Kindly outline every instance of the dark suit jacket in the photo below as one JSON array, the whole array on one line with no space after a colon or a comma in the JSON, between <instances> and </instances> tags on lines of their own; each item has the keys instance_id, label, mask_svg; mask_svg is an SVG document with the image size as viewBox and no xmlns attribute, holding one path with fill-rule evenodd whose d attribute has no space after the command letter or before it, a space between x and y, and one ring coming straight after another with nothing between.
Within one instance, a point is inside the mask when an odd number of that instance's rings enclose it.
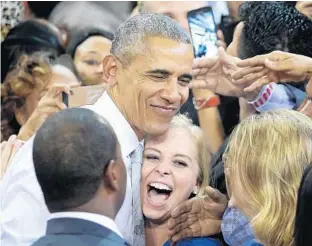
<instances>
[{"instance_id":1,"label":"dark suit jacket","mask_svg":"<svg viewBox=\"0 0 312 246\"><path fill-rule=\"evenodd\" d=\"M46 235L37 240L32 246L105 246L123 246L128 245L125 240L109 229L98 224L87 220L72 218L56 218L48 221Z\"/></svg>"}]
</instances>

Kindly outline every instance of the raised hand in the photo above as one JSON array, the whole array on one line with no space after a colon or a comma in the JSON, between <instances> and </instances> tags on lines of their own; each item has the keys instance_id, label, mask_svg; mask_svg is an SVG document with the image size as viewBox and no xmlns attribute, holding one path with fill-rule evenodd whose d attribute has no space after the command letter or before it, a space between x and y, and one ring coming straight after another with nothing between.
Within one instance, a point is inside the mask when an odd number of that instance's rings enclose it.
<instances>
[{"instance_id":1,"label":"raised hand","mask_svg":"<svg viewBox=\"0 0 312 246\"><path fill-rule=\"evenodd\" d=\"M232 74L233 83L237 85L243 85L250 84L250 86L246 86L245 91L248 92L272 82L300 82L312 77L312 58L307 57L286 52L279 51L275 51L268 54L256 56L245 60L238 61L237 66L244 68ZM263 70L256 72L253 71L254 67L258 67L260 66L264 66Z\"/></svg>"},{"instance_id":2,"label":"raised hand","mask_svg":"<svg viewBox=\"0 0 312 246\"><path fill-rule=\"evenodd\" d=\"M232 83L232 79L231 75L240 69L235 65L239 60L238 58L228 55L223 48L219 48L219 57L204 57L194 60L192 73L193 77L192 83L190 85L191 88L200 89L208 89L216 93L221 95L228 96L243 97L250 100L257 96L258 91L250 92L246 93L244 90L245 85L236 85ZM263 66L255 66L250 70L255 73L263 70Z\"/></svg>"},{"instance_id":3,"label":"raised hand","mask_svg":"<svg viewBox=\"0 0 312 246\"><path fill-rule=\"evenodd\" d=\"M184 238L193 237L210 236L219 233L221 229L221 222L223 214L227 206L228 201L225 195L224 195L217 190L210 187L206 187L205 192L206 197L198 198L194 198L187 201L181 204L176 208L172 212L170 220L168 222L168 234L171 239L173 243L178 241Z\"/></svg>"},{"instance_id":4,"label":"raised hand","mask_svg":"<svg viewBox=\"0 0 312 246\"><path fill-rule=\"evenodd\" d=\"M40 127L46 120L47 118L55 113L68 107L62 102L62 91L69 95L70 93L70 87L67 85L58 84L50 88L46 94L41 98L36 108L27 121L23 126L18 134L18 138L22 140L27 141Z\"/></svg>"},{"instance_id":5,"label":"raised hand","mask_svg":"<svg viewBox=\"0 0 312 246\"><path fill-rule=\"evenodd\" d=\"M218 42L217 40L217 45L218 47L222 47L226 50L227 49L227 45L225 41L224 35L222 31L222 30L219 29L217 32Z\"/></svg>"}]
</instances>

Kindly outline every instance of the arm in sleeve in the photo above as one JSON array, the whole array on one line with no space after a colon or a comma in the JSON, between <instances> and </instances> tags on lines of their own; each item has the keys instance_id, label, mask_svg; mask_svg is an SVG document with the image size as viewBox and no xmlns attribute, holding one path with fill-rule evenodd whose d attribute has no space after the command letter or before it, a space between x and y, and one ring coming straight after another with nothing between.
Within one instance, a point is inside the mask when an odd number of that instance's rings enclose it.
<instances>
[{"instance_id":1,"label":"arm in sleeve","mask_svg":"<svg viewBox=\"0 0 312 246\"><path fill-rule=\"evenodd\" d=\"M33 138L31 138L17 153L4 176L1 182L1 229L0 240L5 246L17 245L22 246L30 245L40 237L45 235L46 227L46 223L49 213L45 204L42 192L36 177L32 157L32 152Z\"/></svg>"},{"instance_id":2,"label":"arm in sleeve","mask_svg":"<svg viewBox=\"0 0 312 246\"><path fill-rule=\"evenodd\" d=\"M255 100L249 102L249 104L252 104L259 113L271 110L280 109L295 109L299 107L305 97L306 93L290 85L282 84L271 83L268 85L264 86L260 92Z\"/></svg>"}]
</instances>

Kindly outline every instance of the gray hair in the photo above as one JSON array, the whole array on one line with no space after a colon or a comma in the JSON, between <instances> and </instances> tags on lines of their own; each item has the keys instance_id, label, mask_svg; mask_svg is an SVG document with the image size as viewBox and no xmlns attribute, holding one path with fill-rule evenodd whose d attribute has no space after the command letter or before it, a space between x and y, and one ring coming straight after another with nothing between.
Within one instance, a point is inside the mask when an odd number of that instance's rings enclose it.
<instances>
[{"instance_id":1,"label":"gray hair","mask_svg":"<svg viewBox=\"0 0 312 246\"><path fill-rule=\"evenodd\" d=\"M186 31L181 27L175 21L168 17L162 14L152 13L141 13L132 17L127 20L122 24L120 26L115 33L113 41L112 40L111 54L121 59L128 64L130 63L132 58L139 52L139 47L141 50L145 47L143 42L146 37L159 37L169 39L181 43L187 44L191 44L190 38Z\"/></svg>"}]
</instances>

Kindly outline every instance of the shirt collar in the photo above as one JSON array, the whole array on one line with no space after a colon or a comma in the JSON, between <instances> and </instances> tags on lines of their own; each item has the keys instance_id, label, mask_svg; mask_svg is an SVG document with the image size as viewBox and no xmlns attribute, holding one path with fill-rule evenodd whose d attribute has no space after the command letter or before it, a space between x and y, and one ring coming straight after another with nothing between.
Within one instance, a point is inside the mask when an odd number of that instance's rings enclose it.
<instances>
[{"instance_id":1,"label":"shirt collar","mask_svg":"<svg viewBox=\"0 0 312 246\"><path fill-rule=\"evenodd\" d=\"M123 157L124 156L129 156L137 147L140 143L134 131L128 122L118 108L107 92L105 91L101 97L96 101L94 105L91 106L94 111L105 118L110 124L114 130L116 134L120 144Z\"/></svg>"},{"instance_id":2,"label":"shirt collar","mask_svg":"<svg viewBox=\"0 0 312 246\"><path fill-rule=\"evenodd\" d=\"M123 237L117 226L114 221L110 218L106 216L98 214L85 212L57 212L59 213L54 213L50 214L49 220L53 219L62 218L71 218L82 219L94 222L95 223L102 225L102 226L107 228L114 232L122 238L124 238Z\"/></svg>"}]
</instances>

